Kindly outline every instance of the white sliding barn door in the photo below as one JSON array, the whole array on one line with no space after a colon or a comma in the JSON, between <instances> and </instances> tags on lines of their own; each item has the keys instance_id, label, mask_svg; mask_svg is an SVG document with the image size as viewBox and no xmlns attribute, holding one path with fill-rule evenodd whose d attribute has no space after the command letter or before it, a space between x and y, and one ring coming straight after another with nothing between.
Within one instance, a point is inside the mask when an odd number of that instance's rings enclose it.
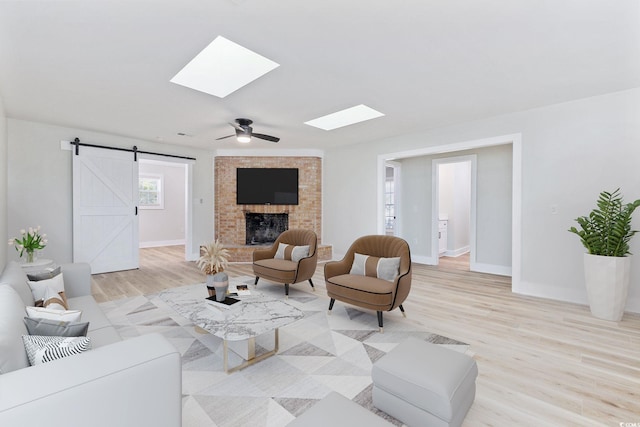
<instances>
[{"instance_id":1,"label":"white sliding barn door","mask_svg":"<svg viewBox=\"0 0 640 427\"><path fill-rule=\"evenodd\" d=\"M73 154L73 256L74 262L90 262L92 274L139 268L139 251L138 218L137 213L138 191L138 162L134 160L134 152L128 152L80 146L78 155Z\"/></svg>"}]
</instances>

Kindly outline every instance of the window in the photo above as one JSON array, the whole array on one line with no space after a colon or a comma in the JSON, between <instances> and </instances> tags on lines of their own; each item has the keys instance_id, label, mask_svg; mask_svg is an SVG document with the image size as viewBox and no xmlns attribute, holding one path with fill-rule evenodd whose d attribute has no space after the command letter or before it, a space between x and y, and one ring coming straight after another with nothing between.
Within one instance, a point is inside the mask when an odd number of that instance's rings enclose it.
<instances>
[{"instance_id":1,"label":"window","mask_svg":"<svg viewBox=\"0 0 640 427\"><path fill-rule=\"evenodd\" d=\"M163 185L163 175L157 174L141 174L139 177L139 207L142 209L164 209L164 199L163 194L164 190Z\"/></svg>"}]
</instances>

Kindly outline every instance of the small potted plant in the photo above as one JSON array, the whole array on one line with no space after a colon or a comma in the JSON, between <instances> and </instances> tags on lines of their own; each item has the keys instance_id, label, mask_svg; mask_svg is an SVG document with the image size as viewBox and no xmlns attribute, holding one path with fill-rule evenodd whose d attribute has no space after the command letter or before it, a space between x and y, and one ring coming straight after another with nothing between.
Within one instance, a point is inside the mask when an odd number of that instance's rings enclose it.
<instances>
[{"instance_id":1,"label":"small potted plant","mask_svg":"<svg viewBox=\"0 0 640 427\"><path fill-rule=\"evenodd\" d=\"M214 241L201 247L201 255L197 262L198 267L207 275L206 283L210 296L216 295L216 301L222 301L226 298L226 294L228 287L228 278L227 274L223 272L227 265L229 253L217 239Z\"/></svg>"},{"instance_id":2,"label":"small potted plant","mask_svg":"<svg viewBox=\"0 0 640 427\"><path fill-rule=\"evenodd\" d=\"M586 289L591 312L595 317L607 320L616 321L621 320L625 309L630 277L630 260L629 241L637 231L631 229L632 214L640 204L640 199L628 204L623 204L620 188L610 193L605 191L601 192L597 202L597 208L593 209L589 215L575 218L581 228L571 227L569 231L579 236L582 243L588 252L584 254L584 265Z\"/></svg>"},{"instance_id":3,"label":"small potted plant","mask_svg":"<svg viewBox=\"0 0 640 427\"><path fill-rule=\"evenodd\" d=\"M9 239L8 244L13 245L21 258L26 253L25 263L32 263L36 260L35 256L36 250L40 250L44 248L48 242L46 234L40 234L41 227L37 226L36 228L30 227L26 230L24 229L20 230L21 238L13 238Z\"/></svg>"}]
</instances>

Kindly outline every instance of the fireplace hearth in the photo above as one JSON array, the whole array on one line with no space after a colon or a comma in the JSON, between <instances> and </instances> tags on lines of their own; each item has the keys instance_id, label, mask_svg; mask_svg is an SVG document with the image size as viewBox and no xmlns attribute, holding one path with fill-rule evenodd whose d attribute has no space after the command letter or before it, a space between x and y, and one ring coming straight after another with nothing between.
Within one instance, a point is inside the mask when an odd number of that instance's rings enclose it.
<instances>
[{"instance_id":1,"label":"fireplace hearth","mask_svg":"<svg viewBox=\"0 0 640 427\"><path fill-rule=\"evenodd\" d=\"M264 245L274 243L277 238L280 234L288 229L288 213L245 213L246 229L246 245Z\"/></svg>"}]
</instances>

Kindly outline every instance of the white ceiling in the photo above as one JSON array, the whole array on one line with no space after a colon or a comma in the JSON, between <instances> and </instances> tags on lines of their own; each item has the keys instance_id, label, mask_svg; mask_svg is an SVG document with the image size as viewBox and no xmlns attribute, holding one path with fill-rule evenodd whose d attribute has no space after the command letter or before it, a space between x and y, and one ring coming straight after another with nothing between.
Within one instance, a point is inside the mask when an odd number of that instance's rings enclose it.
<instances>
[{"instance_id":1,"label":"white ceiling","mask_svg":"<svg viewBox=\"0 0 640 427\"><path fill-rule=\"evenodd\" d=\"M42 1L0 1L0 92L8 117L49 123L144 139L209 148L237 148L233 137L220 142L213 139L234 133L228 122L242 116L254 120L254 131L281 137L278 144L253 139L254 148L325 148L417 132L437 127L640 86L640 2L636 0L214 0ZM170 83L171 78L219 34L280 64L278 68L223 99ZM308 126L304 122L361 103L384 113L384 117L327 132Z\"/></svg>"}]
</instances>

